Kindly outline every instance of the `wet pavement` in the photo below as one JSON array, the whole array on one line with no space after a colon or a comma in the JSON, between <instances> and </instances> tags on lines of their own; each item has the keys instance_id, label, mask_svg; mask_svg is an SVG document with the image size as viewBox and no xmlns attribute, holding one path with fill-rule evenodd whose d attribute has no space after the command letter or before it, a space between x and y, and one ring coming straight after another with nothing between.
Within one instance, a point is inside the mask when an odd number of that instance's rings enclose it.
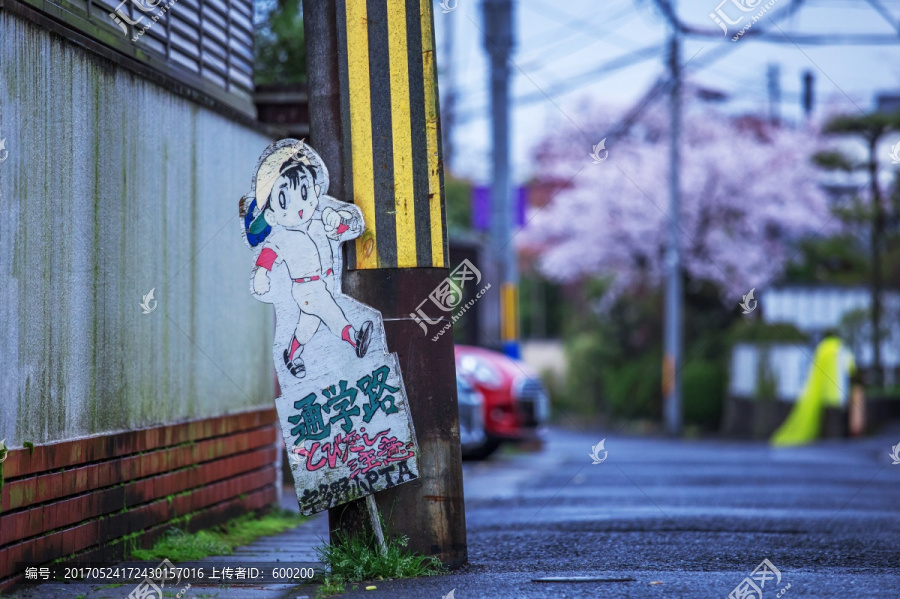
<instances>
[{"instance_id":1,"label":"wet pavement","mask_svg":"<svg viewBox=\"0 0 900 599\"><path fill-rule=\"evenodd\" d=\"M592 465L591 447L607 435L602 431L590 435L554 429L543 453L503 456L483 464L467 465L465 481L470 566L462 572L442 577L376 583L377 591L358 591L347 596L441 599L454 589L454 599L566 597L655 597L726 598L767 558L775 569L752 577L765 598L900 598L900 465L893 465L888 453L900 439L900 428L890 433L859 441L830 441L799 449L771 449L763 443L606 437L606 461ZM541 577L632 578L631 582L532 582ZM756 592L735 597L757 598Z\"/></svg>"},{"instance_id":2,"label":"wet pavement","mask_svg":"<svg viewBox=\"0 0 900 599\"><path fill-rule=\"evenodd\" d=\"M484 463L466 463L464 474L470 566L447 576L371 583L378 588L366 592L364 583L345 596L442 599L454 590L453 599L643 597L727 598L739 585L761 585L762 598L850 598L897 599L900 595L900 465L893 465L888 453L900 440L900 428L860 441L830 441L799 449L772 449L762 443L730 441L624 437L602 431L591 434L559 429L551 429L545 449L538 453L501 454ZM275 556L287 563L309 559L312 546L328 531L325 517L319 517L299 528L240 549L241 560L268 562ZM192 587L185 596L254 599L314 596L315 588L284 585ZM126 597L132 588L92 590L85 598ZM70 584L66 595L46 594L51 585L43 585L20 597L75 597ZM534 582L545 577L625 579L629 581ZM604 437L606 453L599 451L603 463L593 464L589 452ZM766 570L750 575L767 558ZM733 597L760 599L757 592Z\"/></svg>"}]
</instances>

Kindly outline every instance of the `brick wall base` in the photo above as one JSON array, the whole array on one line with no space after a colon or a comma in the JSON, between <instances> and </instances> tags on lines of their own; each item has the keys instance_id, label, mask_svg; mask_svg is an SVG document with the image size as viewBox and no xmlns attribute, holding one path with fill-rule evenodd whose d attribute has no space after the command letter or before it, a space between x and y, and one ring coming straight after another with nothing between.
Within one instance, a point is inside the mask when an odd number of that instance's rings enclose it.
<instances>
[{"instance_id":1,"label":"brick wall base","mask_svg":"<svg viewBox=\"0 0 900 599\"><path fill-rule=\"evenodd\" d=\"M131 548L150 546L175 520L181 528L194 531L247 512L266 508L278 500L276 488L276 460L281 444L273 408L39 446L11 451L2 468L4 483L0 493L0 592L23 580L25 565L47 563L61 558L110 563L124 559Z\"/></svg>"}]
</instances>

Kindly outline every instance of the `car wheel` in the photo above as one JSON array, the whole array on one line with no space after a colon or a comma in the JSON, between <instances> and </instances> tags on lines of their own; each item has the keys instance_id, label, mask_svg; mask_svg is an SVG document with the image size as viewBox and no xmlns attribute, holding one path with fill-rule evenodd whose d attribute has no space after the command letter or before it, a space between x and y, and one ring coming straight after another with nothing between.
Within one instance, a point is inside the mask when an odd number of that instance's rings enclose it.
<instances>
[{"instance_id":1,"label":"car wheel","mask_svg":"<svg viewBox=\"0 0 900 599\"><path fill-rule=\"evenodd\" d=\"M480 443L471 445L462 450L462 458L465 460L482 460L486 459L498 449L502 443L501 439L490 436L485 436L484 440Z\"/></svg>"}]
</instances>

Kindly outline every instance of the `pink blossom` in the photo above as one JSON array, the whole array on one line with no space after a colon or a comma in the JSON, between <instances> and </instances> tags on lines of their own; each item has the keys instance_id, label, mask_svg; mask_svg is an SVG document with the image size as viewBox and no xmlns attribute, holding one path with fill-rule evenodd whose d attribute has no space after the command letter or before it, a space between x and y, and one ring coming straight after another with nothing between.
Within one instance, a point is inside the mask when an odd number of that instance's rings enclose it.
<instances>
[{"instance_id":1,"label":"pink blossom","mask_svg":"<svg viewBox=\"0 0 900 599\"><path fill-rule=\"evenodd\" d=\"M755 287L764 288L779 276L795 251L797 238L835 229L825 192L817 185L822 173L809 160L822 143L818 133L806 129L774 126L753 117L734 118L708 110L685 112L682 129L681 180L681 264L691 279L710 281L722 290L723 301L730 302ZM520 249L537 257L537 266L546 277L562 282L612 275L614 295L633 289L638 283L661 284L665 271L664 257L669 224L669 143L667 115L664 107L647 108L624 134L613 138L615 122L596 114L573 117L582 131L569 124L550 132L536 150L536 181L560 189L545 207L532 207L526 227L516 238ZM588 152L606 134L609 158L594 165Z\"/></svg>"}]
</instances>

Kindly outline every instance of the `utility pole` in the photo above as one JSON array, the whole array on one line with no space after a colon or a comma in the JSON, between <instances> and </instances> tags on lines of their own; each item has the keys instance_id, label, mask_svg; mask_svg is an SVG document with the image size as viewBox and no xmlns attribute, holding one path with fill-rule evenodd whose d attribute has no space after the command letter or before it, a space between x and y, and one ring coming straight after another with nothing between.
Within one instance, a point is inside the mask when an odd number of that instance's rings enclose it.
<instances>
[{"instance_id":1,"label":"utility pole","mask_svg":"<svg viewBox=\"0 0 900 599\"><path fill-rule=\"evenodd\" d=\"M767 70L767 86L769 110L769 119L772 124L778 124L780 121L780 106L781 100L780 77L780 68L778 64L773 63L768 65Z\"/></svg>"},{"instance_id":2,"label":"utility pole","mask_svg":"<svg viewBox=\"0 0 900 599\"><path fill-rule=\"evenodd\" d=\"M663 371L663 387L666 427L669 434L680 435L682 424L681 370L682 364L682 286L680 256L680 217L679 152L681 121L680 102L681 85L680 78L680 33L677 23L673 21L671 27L669 62L670 76L670 168L669 236L666 257L665 348Z\"/></svg>"},{"instance_id":3,"label":"utility pole","mask_svg":"<svg viewBox=\"0 0 900 599\"><path fill-rule=\"evenodd\" d=\"M491 248L498 263L501 280L499 311L500 338L504 352L514 358L519 358L518 287L518 266L516 249L512 241L513 224L515 216L510 187L509 142L509 57L514 44L512 25L512 0L483 0L484 29L485 35L484 42L491 61L490 78L492 136L491 229Z\"/></svg>"},{"instance_id":4,"label":"utility pole","mask_svg":"<svg viewBox=\"0 0 900 599\"><path fill-rule=\"evenodd\" d=\"M807 70L803 72L802 85L802 105L804 115L807 121L811 118L814 106L814 76L811 70Z\"/></svg>"},{"instance_id":5,"label":"utility pole","mask_svg":"<svg viewBox=\"0 0 900 599\"><path fill-rule=\"evenodd\" d=\"M367 231L346 252L342 284L344 292L382 312L389 351L397 352L419 447L417 480L374 495L387 536L406 535L412 552L435 556L452 569L466 563L467 555L453 342L452 335L443 335L433 342L411 315L449 275L433 18L430 0L303 0L310 95L311 136L331 173L336 198L355 203L363 212ZM357 501L329 510L329 530L354 535L368 531L365 501Z\"/></svg>"},{"instance_id":6,"label":"utility pole","mask_svg":"<svg viewBox=\"0 0 900 599\"><path fill-rule=\"evenodd\" d=\"M308 86L308 106L310 118L310 144L320 155L328 168L330 177L329 191L332 196L347 202L344 192L341 147L340 87L337 56L336 0L303 0L303 22L306 45L306 66Z\"/></svg>"}]
</instances>

